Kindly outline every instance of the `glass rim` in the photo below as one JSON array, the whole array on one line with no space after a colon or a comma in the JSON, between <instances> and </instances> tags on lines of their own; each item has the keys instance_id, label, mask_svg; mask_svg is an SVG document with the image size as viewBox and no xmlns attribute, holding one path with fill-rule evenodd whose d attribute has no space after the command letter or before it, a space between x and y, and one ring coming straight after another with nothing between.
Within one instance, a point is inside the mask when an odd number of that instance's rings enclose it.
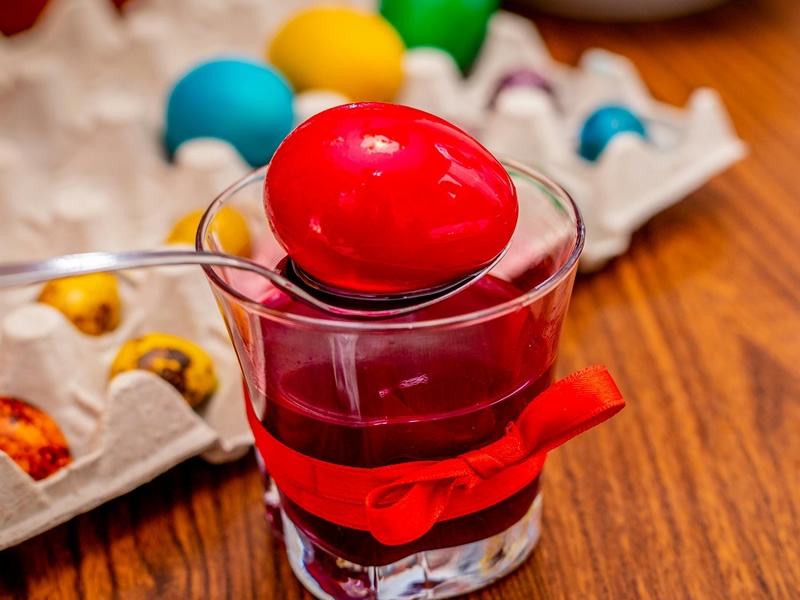
<instances>
[{"instance_id":1,"label":"glass rim","mask_svg":"<svg viewBox=\"0 0 800 600\"><path fill-rule=\"evenodd\" d=\"M507 170L511 169L533 180L561 201L562 206L572 209L576 234L570 253L557 270L550 276L516 298L476 311L461 313L448 317L408 322L395 322L390 319L382 320L359 320L321 316L313 317L289 313L263 305L230 285L220 276L212 265L201 265L213 287L219 290L249 311L271 319L304 326L321 327L343 331L383 331L446 327L466 323L473 324L515 310L547 295L568 277L576 266L585 245L585 225L579 208L570 194L550 177L513 159L500 158L499 160ZM255 182L262 181L270 165L266 165L249 173L231 185L217 196L205 210L196 233L195 248L199 251L210 251L204 242L212 220L233 195Z\"/></svg>"}]
</instances>

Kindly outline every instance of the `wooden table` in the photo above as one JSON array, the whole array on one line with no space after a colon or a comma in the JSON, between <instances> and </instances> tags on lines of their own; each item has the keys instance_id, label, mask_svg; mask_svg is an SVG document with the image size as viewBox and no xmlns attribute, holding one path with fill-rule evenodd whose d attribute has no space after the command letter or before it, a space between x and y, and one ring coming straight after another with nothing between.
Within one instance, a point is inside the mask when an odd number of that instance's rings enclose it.
<instances>
[{"instance_id":1,"label":"wooden table","mask_svg":"<svg viewBox=\"0 0 800 600\"><path fill-rule=\"evenodd\" d=\"M636 234L629 252L596 274L578 279L563 342L560 370L562 375L592 363L606 363L629 401L620 416L552 453L546 470L544 536L532 558L512 575L470 599L721 599L800 598L800 162L800 5L794 0L736 0L707 14L655 24L601 25L562 20L531 13L556 60L573 64L587 47L602 47L631 57L657 99L681 106L695 87L718 88L741 137L752 147L750 157L649 222ZM0 597L64 599L143 598L243 598L310 599L291 574L281 549L270 537L261 506L261 484L252 455L224 467L189 461L127 495L0 554Z\"/></svg>"}]
</instances>

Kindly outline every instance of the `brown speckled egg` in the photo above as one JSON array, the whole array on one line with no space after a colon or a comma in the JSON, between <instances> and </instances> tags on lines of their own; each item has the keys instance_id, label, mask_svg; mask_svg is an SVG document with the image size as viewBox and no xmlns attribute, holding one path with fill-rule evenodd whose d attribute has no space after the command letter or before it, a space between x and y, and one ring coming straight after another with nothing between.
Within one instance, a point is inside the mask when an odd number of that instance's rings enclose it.
<instances>
[{"instance_id":1,"label":"brown speckled egg","mask_svg":"<svg viewBox=\"0 0 800 600\"><path fill-rule=\"evenodd\" d=\"M195 407L211 397L217 386L217 378L212 360L205 351L196 344L180 337L162 333L150 333L138 338L130 340L121 347L111 367L111 379L122 372L136 369L150 371L170 383L186 400L190 406Z\"/></svg>"},{"instance_id":2,"label":"brown speckled egg","mask_svg":"<svg viewBox=\"0 0 800 600\"><path fill-rule=\"evenodd\" d=\"M35 480L44 479L73 461L65 438L58 425L46 413L22 400L0 395L0 449L4 452Z\"/></svg>"}]
</instances>

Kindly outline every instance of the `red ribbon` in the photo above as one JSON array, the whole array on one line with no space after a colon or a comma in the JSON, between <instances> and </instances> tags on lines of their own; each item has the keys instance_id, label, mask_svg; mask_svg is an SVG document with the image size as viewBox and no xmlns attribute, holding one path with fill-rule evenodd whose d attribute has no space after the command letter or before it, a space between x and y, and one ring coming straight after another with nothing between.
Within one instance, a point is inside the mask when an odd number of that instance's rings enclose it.
<instances>
[{"instance_id":1,"label":"red ribbon","mask_svg":"<svg viewBox=\"0 0 800 600\"><path fill-rule=\"evenodd\" d=\"M247 413L257 446L268 471L283 494L305 510L321 518L345 527L369 532L380 542L387 545L402 545L422 537L436 522L456 518L488 508L510 497L531 483L541 472L547 452L611 417L622 409L625 403L610 375L603 366L593 366L574 373L559 381L536 396L523 411L517 421L509 424L504 437L484 447L453 458L439 461L417 461L376 468L357 468L330 463L306 456L286 446L270 435L255 415L251 402L246 399Z\"/></svg>"}]
</instances>

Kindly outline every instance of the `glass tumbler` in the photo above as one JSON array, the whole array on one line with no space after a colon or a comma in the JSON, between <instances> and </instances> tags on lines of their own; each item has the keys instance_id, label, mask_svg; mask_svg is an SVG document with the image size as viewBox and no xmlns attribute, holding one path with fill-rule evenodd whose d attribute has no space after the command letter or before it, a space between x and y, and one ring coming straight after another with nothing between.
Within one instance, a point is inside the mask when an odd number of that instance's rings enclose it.
<instances>
[{"instance_id":1,"label":"glass tumbler","mask_svg":"<svg viewBox=\"0 0 800 600\"><path fill-rule=\"evenodd\" d=\"M256 275L221 267L204 267L224 317L244 374L247 409L266 486L267 513L284 543L293 572L311 593L322 599L356 598L377 600L450 597L478 589L511 571L528 557L539 539L541 520L540 464L523 472L497 472L476 452L501 440L531 401L552 384L559 340L584 239L583 225L575 204L560 187L542 175L519 164L503 162L518 190L520 217L509 252L491 272L455 296L411 314L384 320L355 320L328 316L298 303ZM263 217L262 191L267 166L232 186L212 203L199 225L197 249L223 251L212 223L223 207L234 207L264 226L254 234L255 259L273 266L284 258ZM460 471L469 462L469 476Z\"/></svg>"}]
</instances>

